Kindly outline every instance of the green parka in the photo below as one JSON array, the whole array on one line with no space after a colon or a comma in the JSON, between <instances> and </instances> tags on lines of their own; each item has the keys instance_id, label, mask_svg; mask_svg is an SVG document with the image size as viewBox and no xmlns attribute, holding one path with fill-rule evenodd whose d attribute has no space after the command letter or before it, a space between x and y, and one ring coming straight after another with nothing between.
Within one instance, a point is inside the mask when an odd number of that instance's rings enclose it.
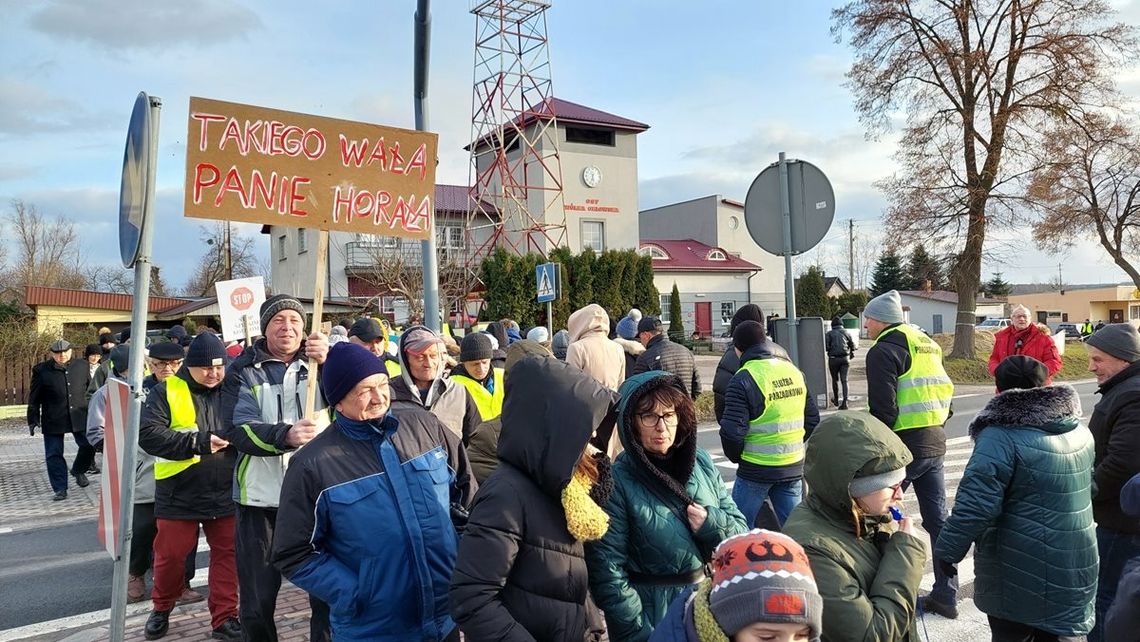
<instances>
[{"instance_id":1,"label":"green parka","mask_svg":"<svg viewBox=\"0 0 1140 642\"><path fill-rule=\"evenodd\" d=\"M841 412L822 420L807 443L804 478L812 492L793 510L783 530L805 548L824 603L822 642L919 642L915 619L915 606L927 556L926 546L918 537L888 530L889 516L868 516L858 510L848 491L853 477L879 474L906 467L913 459L908 449L886 425L866 412Z\"/></svg>"},{"instance_id":2,"label":"green parka","mask_svg":"<svg viewBox=\"0 0 1140 642\"><path fill-rule=\"evenodd\" d=\"M1094 449L1092 433L1080 423L1081 407L1076 390L1062 383L1056 386L1008 390L994 397L972 422L969 430L976 443L957 491L955 506L934 547L937 558L958 563L974 543L976 580L974 602L987 615L1032 626L1059 636L1083 636L1092 629L1098 573L1097 548L1091 501Z\"/></svg>"},{"instance_id":3,"label":"green parka","mask_svg":"<svg viewBox=\"0 0 1140 642\"><path fill-rule=\"evenodd\" d=\"M672 453L676 463L691 468L683 491L708 512L706 521L695 534L689 529L685 503L663 478L663 471L651 465L635 434L633 410L644 393L668 384L685 393L685 386L678 377L661 371L650 371L627 379L620 388L619 417L620 437L625 450L611 468L615 487L605 508L610 518L609 529L603 539L585 545L591 594L605 614L609 639L633 642L648 640L655 626L664 618L672 600L696 581L669 585L664 578L697 572L710 560L712 550L726 537L748 531L745 520L730 496L709 454L696 447L695 429L684 435L679 427ZM656 582L639 581L637 576L652 576Z\"/></svg>"}]
</instances>

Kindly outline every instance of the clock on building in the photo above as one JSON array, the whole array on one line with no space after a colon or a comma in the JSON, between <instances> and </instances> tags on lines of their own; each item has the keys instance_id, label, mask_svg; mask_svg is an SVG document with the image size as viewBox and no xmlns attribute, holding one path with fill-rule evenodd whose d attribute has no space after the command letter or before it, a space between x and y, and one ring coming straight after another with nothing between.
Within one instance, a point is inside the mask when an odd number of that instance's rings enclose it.
<instances>
[{"instance_id":1,"label":"clock on building","mask_svg":"<svg viewBox=\"0 0 1140 642\"><path fill-rule=\"evenodd\" d=\"M601 170L597 167L592 165L584 168L582 172L582 180L587 186L592 188L598 186L602 179L602 175Z\"/></svg>"}]
</instances>

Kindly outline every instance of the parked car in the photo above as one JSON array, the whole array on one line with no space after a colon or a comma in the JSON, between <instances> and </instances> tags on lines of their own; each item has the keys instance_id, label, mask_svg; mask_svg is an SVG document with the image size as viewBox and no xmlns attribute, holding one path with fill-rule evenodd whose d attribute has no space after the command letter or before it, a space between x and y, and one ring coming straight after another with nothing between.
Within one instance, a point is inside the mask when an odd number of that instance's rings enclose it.
<instances>
[{"instance_id":1,"label":"parked car","mask_svg":"<svg viewBox=\"0 0 1140 642\"><path fill-rule=\"evenodd\" d=\"M989 318L976 325L976 329L988 330L995 332L1012 324L1009 318Z\"/></svg>"},{"instance_id":2,"label":"parked car","mask_svg":"<svg viewBox=\"0 0 1140 642\"><path fill-rule=\"evenodd\" d=\"M1075 323L1059 323L1056 329L1056 332L1065 331L1066 340L1080 340L1083 338L1079 328Z\"/></svg>"}]
</instances>

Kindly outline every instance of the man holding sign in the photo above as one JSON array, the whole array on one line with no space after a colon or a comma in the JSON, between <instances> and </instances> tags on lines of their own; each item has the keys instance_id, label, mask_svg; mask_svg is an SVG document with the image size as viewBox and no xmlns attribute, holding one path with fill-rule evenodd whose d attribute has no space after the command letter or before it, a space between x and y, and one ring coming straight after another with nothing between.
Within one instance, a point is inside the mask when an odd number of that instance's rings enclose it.
<instances>
[{"instance_id":1,"label":"man holding sign","mask_svg":"<svg viewBox=\"0 0 1140 642\"><path fill-rule=\"evenodd\" d=\"M237 508L236 540L240 594L240 617L245 640L277 641L274 616L281 575L272 565L269 555L273 540L282 481L290 452L308 443L319 431L312 417L302 417L304 400L309 380L308 358L323 364L328 353L328 338L318 332L304 337L305 309L296 298L280 293L268 299L260 307L260 327L263 337L234 361L224 381L226 438L236 447L239 453L233 492ZM328 605L311 597L310 639L315 642L330 640Z\"/></svg>"}]
</instances>

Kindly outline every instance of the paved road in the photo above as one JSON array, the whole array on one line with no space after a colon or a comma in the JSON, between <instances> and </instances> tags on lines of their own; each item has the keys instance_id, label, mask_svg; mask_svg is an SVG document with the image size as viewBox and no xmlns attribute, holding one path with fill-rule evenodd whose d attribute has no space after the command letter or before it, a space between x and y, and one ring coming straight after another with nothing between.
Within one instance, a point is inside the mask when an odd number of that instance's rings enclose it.
<instances>
[{"instance_id":1,"label":"paved road","mask_svg":"<svg viewBox=\"0 0 1140 642\"><path fill-rule=\"evenodd\" d=\"M99 611L110 607L111 562L96 539L94 518L36 529L23 529L0 535L0 641L13 638L16 629L42 623L34 632L41 635L62 624L54 621L68 617L68 627L77 623L101 621ZM948 424L949 451L946 460L948 496L953 497L971 450L967 434L968 423L992 396L988 392L961 395L954 401L955 415ZM984 616L967 600L961 606L962 616L956 621L948 621L936 616L928 616L923 620L931 640L972 640L989 638ZM697 443L713 455L727 484L735 480L735 465L723 458L715 423L701 425ZM963 598L973 595L973 561L968 557L960 569ZM1087 421L1095 402L1095 383L1077 384ZM205 585L207 556L201 552L207 550L204 541L199 541L198 570L193 586L198 587ZM149 602L132 605L131 613L143 613L149 609ZM909 513L918 515L912 496L904 506ZM929 588L933 576L928 570L924 587Z\"/></svg>"}]
</instances>

